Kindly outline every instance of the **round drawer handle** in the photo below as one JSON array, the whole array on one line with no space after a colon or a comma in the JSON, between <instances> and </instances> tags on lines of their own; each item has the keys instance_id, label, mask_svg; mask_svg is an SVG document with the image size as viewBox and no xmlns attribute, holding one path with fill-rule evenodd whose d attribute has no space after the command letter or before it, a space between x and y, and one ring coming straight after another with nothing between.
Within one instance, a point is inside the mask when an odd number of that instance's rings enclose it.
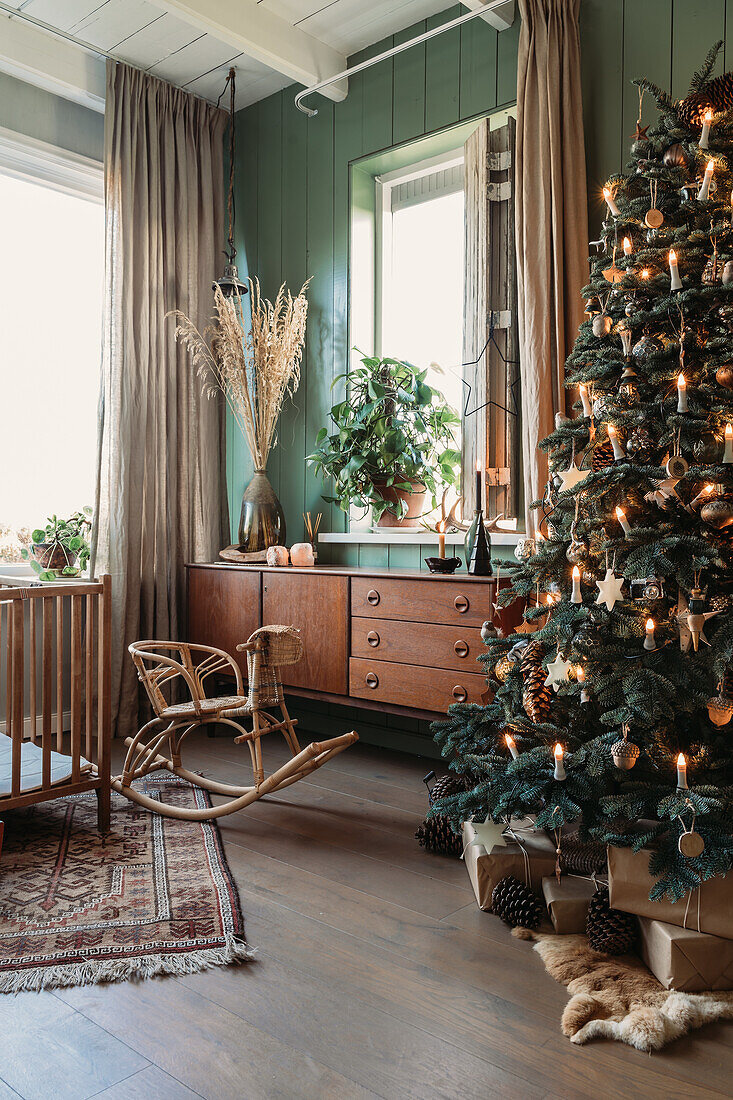
<instances>
[{"instance_id":1,"label":"round drawer handle","mask_svg":"<svg viewBox=\"0 0 733 1100\"><path fill-rule=\"evenodd\" d=\"M376 674L372 672L368 672L365 678L366 685L373 689L374 689L378 686L379 680Z\"/></svg>"},{"instance_id":2,"label":"round drawer handle","mask_svg":"<svg viewBox=\"0 0 733 1100\"><path fill-rule=\"evenodd\" d=\"M458 702L465 702L467 698L467 693L466 689L459 685L456 685L453 689L452 694L454 699Z\"/></svg>"},{"instance_id":3,"label":"round drawer handle","mask_svg":"<svg viewBox=\"0 0 733 1100\"><path fill-rule=\"evenodd\" d=\"M467 641L460 639L455 642L454 646L454 650L457 655L462 658L467 656L469 652L469 647Z\"/></svg>"},{"instance_id":4,"label":"round drawer handle","mask_svg":"<svg viewBox=\"0 0 733 1100\"><path fill-rule=\"evenodd\" d=\"M366 600L370 605L375 606L379 604L380 600L380 596L377 590L371 589L367 594Z\"/></svg>"},{"instance_id":5,"label":"round drawer handle","mask_svg":"<svg viewBox=\"0 0 733 1100\"><path fill-rule=\"evenodd\" d=\"M469 608L469 599L464 595L457 595L454 600L454 608L460 613L465 613Z\"/></svg>"},{"instance_id":6,"label":"round drawer handle","mask_svg":"<svg viewBox=\"0 0 733 1100\"><path fill-rule=\"evenodd\" d=\"M380 643L380 635L375 631L373 630L368 632L367 637L368 644L373 647L377 647Z\"/></svg>"}]
</instances>

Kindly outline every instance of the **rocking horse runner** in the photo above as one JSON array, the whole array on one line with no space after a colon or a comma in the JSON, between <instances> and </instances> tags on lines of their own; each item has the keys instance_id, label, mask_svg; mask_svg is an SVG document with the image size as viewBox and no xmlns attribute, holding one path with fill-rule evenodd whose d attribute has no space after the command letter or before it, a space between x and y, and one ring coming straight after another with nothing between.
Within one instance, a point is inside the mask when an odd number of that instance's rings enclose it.
<instances>
[{"instance_id":1,"label":"rocking horse runner","mask_svg":"<svg viewBox=\"0 0 733 1100\"><path fill-rule=\"evenodd\" d=\"M302 654L302 641L295 627L271 626L259 628L237 650L247 652L249 692L245 696L240 668L227 652L211 647L180 642L141 641L128 648L156 715L134 737L125 739L128 749L122 773L112 779L113 788L139 804L166 816L191 820L205 820L230 814L305 777L359 739L356 731L300 748L295 729L298 720L291 719L285 704L279 668L298 662ZM219 783L184 768L181 763L181 745L192 729L214 723L232 726L237 732L235 743L247 742L252 760L254 786L242 787ZM163 768L215 794L230 796L228 801L218 806L194 810L163 804L133 786L134 781ZM269 776L265 776L260 742L264 733L282 732L293 758ZM212 675L225 670L234 675L237 690L235 695L207 698L203 681ZM168 704L162 689L178 678L188 689L190 701ZM252 728L248 730L241 720L250 718ZM279 720L265 707L280 711Z\"/></svg>"}]
</instances>

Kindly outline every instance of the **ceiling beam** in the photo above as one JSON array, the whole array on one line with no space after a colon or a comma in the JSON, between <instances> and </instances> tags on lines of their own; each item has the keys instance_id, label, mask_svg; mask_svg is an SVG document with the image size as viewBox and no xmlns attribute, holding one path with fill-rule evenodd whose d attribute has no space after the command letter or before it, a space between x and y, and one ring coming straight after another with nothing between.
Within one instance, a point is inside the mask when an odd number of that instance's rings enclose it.
<instances>
[{"instance_id":1,"label":"ceiling beam","mask_svg":"<svg viewBox=\"0 0 733 1100\"><path fill-rule=\"evenodd\" d=\"M484 15L484 20L499 31L507 30L513 24L515 17L515 0L506 0L506 2L496 7ZM462 0L463 6L473 11L481 10L487 0Z\"/></svg>"},{"instance_id":2,"label":"ceiling beam","mask_svg":"<svg viewBox=\"0 0 733 1100\"><path fill-rule=\"evenodd\" d=\"M298 83L309 86L336 74L346 69L346 57L338 51L296 27L253 0L152 0L156 5L175 14L195 28L233 46L233 52L241 52ZM334 101L342 101L348 93L348 81L344 80L330 86L325 94Z\"/></svg>"},{"instance_id":3,"label":"ceiling beam","mask_svg":"<svg viewBox=\"0 0 733 1100\"><path fill-rule=\"evenodd\" d=\"M104 112L106 78L104 59L18 19L0 12L0 70L35 86L98 111Z\"/></svg>"}]
</instances>

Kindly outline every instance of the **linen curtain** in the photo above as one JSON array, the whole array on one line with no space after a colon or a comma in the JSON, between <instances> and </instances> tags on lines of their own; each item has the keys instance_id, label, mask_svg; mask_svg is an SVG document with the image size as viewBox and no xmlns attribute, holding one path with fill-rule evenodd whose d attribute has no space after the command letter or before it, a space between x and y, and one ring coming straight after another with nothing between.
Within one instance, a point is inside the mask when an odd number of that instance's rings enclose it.
<instances>
[{"instance_id":1,"label":"linen curtain","mask_svg":"<svg viewBox=\"0 0 733 1100\"><path fill-rule=\"evenodd\" d=\"M587 211L578 15L581 0L519 0L521 23L518 52L515 225L518 285L519 334L522 388L522 446L527 524L530 531L529 503L542 495L547 478L547 461L537 444L554 429L554 413L565 411L564 365L583 317L580 292L587 280Z\"/></svg>"},{"instance_id":2,"label":"linen curtain","mask_svg":"<svg viewBox=\"0 0 733 1100\"><path fill-rule=\"evenodd\" d=\"M225 484L225 440L222 402L206 396L186 354L174 339L175 321L165 313L180 308L202 329L212 314L212 279L216 277L224 234L223 140L227 115L203 101L124 64L108 61L105 131L106 287L93 568L111 573L113 597L112 709L115 734L126 737L137 727L138 684L126 647L136 639L180 639L185 627L185 561L212 559L228 541L228 514Z\"/></svg>"}]
</instances>

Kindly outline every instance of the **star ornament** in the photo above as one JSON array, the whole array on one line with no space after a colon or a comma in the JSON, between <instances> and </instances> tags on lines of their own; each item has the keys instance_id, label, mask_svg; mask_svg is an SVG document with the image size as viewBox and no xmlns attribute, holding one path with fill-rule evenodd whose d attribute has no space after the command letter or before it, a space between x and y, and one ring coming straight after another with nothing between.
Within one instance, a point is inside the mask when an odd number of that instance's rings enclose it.
<instances>
[{"instance_id":1,"label":"star ornament","mask_svg":"<svg viewBox=\"0 0 733 1100\"><path fill-rule=\"evenodd\" d=\"M565 492L573 489L582 482L589 476L590 470L580 470L573 460L567 470L558 472L562 485L561 491Z\"/></svg>"},{"instance_id":2,"label":"star ornament","mask_svg":"<svg viewBox=\"0 0 733 1100\"><path fill-rule=\"evenodd\" d=\"M545 682L545 686L552 686L554 691L558 690L560 683L569 681L569 673L573 666L571 662L562 657L558 654L555 660L547 664L548 674Z\"/></svg>"},{"instance_id":3,"label":"star ornament","mask_svg":"<svg viewBox=\"0 0 733 1100\"><path fill-rule=\"evenodd\" d=\"M609 612L613 610L615 603L623 599L622 590L625 578L616 576L613 569L608 568L603 581L596 581L596 585L599 590L596 600L596 604L604 604Z\"/></svg>"},{"instance_id":4,"label":"star ornament","mask_svg":"<svg viewBox=\"0 0 733 1100\"><path fill-rule=\"evenodd\" d=\"M635 141L648 141L647 132L650 126L642 127L638 119L634 134L630 135L631 139Z\"/></svg>"}]
</instances>

